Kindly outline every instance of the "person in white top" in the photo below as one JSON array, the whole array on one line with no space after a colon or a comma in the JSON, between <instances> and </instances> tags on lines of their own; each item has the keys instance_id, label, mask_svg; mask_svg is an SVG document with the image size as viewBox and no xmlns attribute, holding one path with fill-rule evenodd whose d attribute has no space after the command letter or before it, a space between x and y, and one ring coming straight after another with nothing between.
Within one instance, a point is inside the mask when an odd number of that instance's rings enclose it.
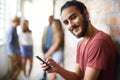
<instances>
[{"instance_id":1,"label":"person in white top","mask_svg":"<svg viewBox=\"0 0 120 80\"><path fill-rule=\"evenodd\" d=\"M20 39L21 51L22 61L23 67L23 71L25 76L25 80L29 80L29 78L31 73L33 61L33 47L32 34L31 30L29 28L29 21L28 20L24 20L22 28L22 31L20 35ZM26 66L27 60L31 61L30 62L30 66L28 70L29 70L27 75Z\"/></svg>"}]
</instances>

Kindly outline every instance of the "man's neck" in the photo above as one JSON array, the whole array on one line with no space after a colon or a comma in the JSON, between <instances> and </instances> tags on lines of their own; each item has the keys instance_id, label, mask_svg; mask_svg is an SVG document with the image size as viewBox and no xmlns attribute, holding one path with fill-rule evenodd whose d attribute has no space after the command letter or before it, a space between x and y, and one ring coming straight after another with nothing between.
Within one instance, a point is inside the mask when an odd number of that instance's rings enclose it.
<instances>
[{"instance_id":1,"label":"man's neck","mask_svg":"<svg viewBox=\"0 0 120 80\"><path fill-rule=\"evenodd\" d=\"M83 37L85 41L86 44L92 36L96 33L97 29L90 23L89 23L86 35Z\"/></svg>"}]
</instances>

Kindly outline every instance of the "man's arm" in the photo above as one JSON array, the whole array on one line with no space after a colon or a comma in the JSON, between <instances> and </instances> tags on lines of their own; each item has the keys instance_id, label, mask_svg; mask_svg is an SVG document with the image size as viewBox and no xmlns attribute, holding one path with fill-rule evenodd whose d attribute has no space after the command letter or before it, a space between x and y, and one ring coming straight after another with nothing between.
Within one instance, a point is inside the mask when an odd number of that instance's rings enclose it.
<instances>
[{"instance_id":1,"label":"man's arm","mask_svg":"<svg viewBox=\"0 0 120 80\"><path fill-rule=\"evenodd\" d=\"M66 80L81 80L82 78L81 72L80 68L78 64L76 64L76 72L69 71L65 69L58 64L52 59L48 59L47 62L48 64L52 65L52 68L47 68L49 67L41 62L41 67L43 70L48 72L51 73L55 72L59 74Z\"/></svg>"},{"instance_id":2,"label":"man's arm","mask_svg":"<svg viewBox=\"0 0 120 80\"><path fill-rule=\"evenodd\" d=\"M41 39L42 43L42 46L41 44L42 48L42 52L44 53L45 52L44 48L44 44L46 36L46 28L47 30L46 26L43 31L42 40Z\"/></svg>"},{"instance_id":3,"label":"man's arm","mask_svg":"<svg viewBox=\"0 0 120 80\"><path fill-rule=\"evenodd\" d=\"M58 73L67 80L81 80L82 78L82 72L81 72L79 64L76 64L76 68L75 72L72 72L65 69L61 67L59 68Z\"/></svg>"},{"instance_id":4,"label":"man's arm","mask_svg":"<svg viewBox=\"0 0 120 80\"><path fill-rule=\"evenodd\" d=\"M100 69L96 69L89 67L87 67L85 72L84 79L82 80L97 80L98 77L100 73Z\"/></svg>"}]
</instances>

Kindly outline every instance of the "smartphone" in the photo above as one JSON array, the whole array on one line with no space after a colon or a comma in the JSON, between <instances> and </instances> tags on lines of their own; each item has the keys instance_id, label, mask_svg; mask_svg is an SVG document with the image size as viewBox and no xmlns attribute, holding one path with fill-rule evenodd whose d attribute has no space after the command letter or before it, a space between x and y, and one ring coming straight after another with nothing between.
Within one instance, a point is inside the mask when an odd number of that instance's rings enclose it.
<instances>
[{"instance_id":1,"label":"smartphone","mask_svg":"<svg viewBox=\"0 0 120 80\"><path fill-rule=\"evenodd\" d=\"M50 68L51 68L51 66L41 58L38 56L36 56L36 58L43 62L45 64Z\"/></svg>"}]
</instances>

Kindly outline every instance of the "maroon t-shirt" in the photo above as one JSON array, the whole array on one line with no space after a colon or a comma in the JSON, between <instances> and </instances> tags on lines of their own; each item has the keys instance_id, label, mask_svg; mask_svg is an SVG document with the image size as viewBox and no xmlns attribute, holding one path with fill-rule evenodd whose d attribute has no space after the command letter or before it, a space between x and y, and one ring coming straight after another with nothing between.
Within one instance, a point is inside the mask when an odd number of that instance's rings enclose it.
<instances>
[{"instance_id":1,"label":"maroon t-shirt","mask_svg":"<svg viewBox=\"0 0 120 80\"><path fill-rule=\"evenodd\" d=\"M85 71L87 66L92 68L99 69L101 70L100 74L97 80L114 80L114 76L115 64L115 48L111 38L110 37L110 36L105 33L101 31L97 31L91 38L87 43L88 44L85 44L84 39L80 40L80 41L77 46L77 52L76 61L80 66L81 71L82 71L84 77Z\"/></svg>"}]
</instances>

